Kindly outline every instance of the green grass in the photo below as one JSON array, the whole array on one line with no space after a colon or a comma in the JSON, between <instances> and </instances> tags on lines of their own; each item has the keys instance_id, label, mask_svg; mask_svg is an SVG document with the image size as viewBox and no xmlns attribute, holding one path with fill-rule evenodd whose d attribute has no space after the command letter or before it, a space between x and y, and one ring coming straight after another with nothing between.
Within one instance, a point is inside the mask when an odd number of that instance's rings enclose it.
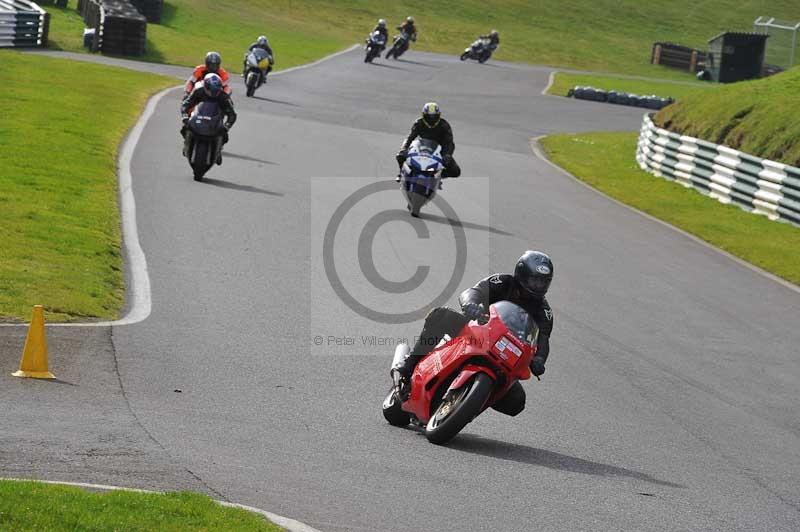
<instances>
[{"instance_id":1,"label":"green grass","mask_svg":"<svg viewBox=\"0 0 800 532\"><path fill-rule=\"evenodd\" d=\"M379 17L387 18L393 27L409 14L416 18L420 29L419 49L458 54L480 33L496 28L501 32L501 46L496 55L498 59L608 72L637 74L678 79L691 79L690 74L649 65L652 43L660 39L690 46L705 47L706 41L723 30L752 30L752 20L764 13L764 2L760 0L739 0L733 5L730 0L673 0L669 2L643 2L639 0L468 0L449 1L411 0L400 1L378 0L167 0L163 25L148 25L148 59L186 65L196 64L207 49L219 49L227 61L238 63L245 46L263 32L269 36L276 52L277 66L290 66L361 41ZM63 33L75 31L58 9L51 9L54 13L50 31L56 42L69 49L75 49L74 38ZM789 20L800 20L800 5L794 0L770 0L769 15Z\"/></svg>"},{"instance_id":2,"label":"green grass","mask_svg":"<svg viewBox=\"0 0 800 532\"><path fill-rule=\"evenodd\" d=\"M79 68L71 61L5 51L0 53L3 65L13 74L6 92L7 104L0 119L0 295L0 319L29 320L33 304L44 304L48 319L61 321L85 318L116 318L124 298L120 228L117 202L116 153L121 140L137 118L147 97L161 88L177 84L172 79L90 64L81 64Z\"/></svg>"},{"instance_id":3,"label":"green grass","mask_svg":"<svg viewBox=\"0 0 800 532\"><path fill-rule=\"evenodd\" d=\"M785 223L771 221L764 217L746 212L734 206L722 204L697 192L665 179L658 178L640 170L635 160L637 133L590 133L578 135L555 135L544 138L542 144L551 160L591 186L623 202L688 232L728 252L796 284L800 284L800 229Z\"/></svg>"},{"instance_id":4,"label":"green grass","mask_svg":"<svg viewBox=\"0 0 800 532\"><path fill-rule=\"evenodd\" d=\"M89 492L79 488L23 481L0 481L0 529L18 532L35 531L110 531L114 530L135 531L206 531L221 530L239 532L276 532L283 529L271 523L261 516L241 509L223 507L204 495L186 492L163 494L152 494L118 491L103 493Z\"/></svg>"},{"instance_id":5,"label":"green grass","mask_svg":"<svg viewBox=\"0 0 800 532\"><path fill-rule=\"evenodd\" d=\"M800 123L795 112L800 106L800 66L770 78L721 86L718 90L690 96L658 113L654 119L657 124L673 131L726 145L758 157L780 161L795 166L800 166Z\"/></svg>"},{"instance_id":6,"label":"green grass","mask_svg":"<svg viewBox=\"0 0 800 532\"><path fill-rule=\"evenodd\" d=\"M608 76L576 74L560 72L555 75L553 83L547 93L557 95L566 96L569 90L577 86L589 86L600 89L613 90L642 95L654 95L666 98L671 97L677 100L693 94L701 94L719 85L706 83L672 82L656 80L633 79Z\"/></svg>"}]
</instances>

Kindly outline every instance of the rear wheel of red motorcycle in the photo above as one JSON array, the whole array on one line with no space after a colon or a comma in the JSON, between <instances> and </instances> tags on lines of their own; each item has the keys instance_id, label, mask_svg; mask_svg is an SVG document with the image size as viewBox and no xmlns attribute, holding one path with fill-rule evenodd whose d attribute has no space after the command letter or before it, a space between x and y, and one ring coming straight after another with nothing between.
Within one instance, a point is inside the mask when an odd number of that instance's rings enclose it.
<instances>
[{"instance_id":1,"label":"rear wheel of red motorcycle","mask_svg":"<svg viewBox=\"0 0 800 532\"><path fill-rule=\"evenodd\" d=\"M407 426L410 421L410 415L401 409L401 402L398 400L393 388L383 402L383 414L385 418L391 425L400 427Z\"/></svg>"},{"instance_id":2,"label":"rear wheel of red motorcycle","mask_svg":"<svg viewBox=\"0 0 800 532\"><path fill-rule=\"evenodd\" d=\"M454 392L440 404L427 424L425 434L430 442L436 444L444 444L448 442L454 437L470 422L480 413L491 393L494 384L491 378L484 373L478 373L466 384Z\"/></svg>"}]
</instances>

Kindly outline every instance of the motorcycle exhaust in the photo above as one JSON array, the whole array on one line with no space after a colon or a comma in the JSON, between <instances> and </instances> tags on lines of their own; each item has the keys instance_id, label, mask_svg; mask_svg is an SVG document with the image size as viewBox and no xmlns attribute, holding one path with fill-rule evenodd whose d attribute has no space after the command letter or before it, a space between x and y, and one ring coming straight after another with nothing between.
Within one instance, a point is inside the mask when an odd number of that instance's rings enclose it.
<instances>
[{"instance_id":1,"label":"motorcycle exhaust","mask_svg":"<svg viewBox=\"0 0 800 532\"><path fill-rule=\"evenodd\" d=\"M405 361L410 355L411 348L405 343L401 343L396 346L390 373L393 381L394 392L397 397L403 397L407 391L404 388L408 385L405 382L398 369L404 366Z\"/></svg>"},{"instance_id":2,"label":"motorcycle exhaust","mask_svg":"<svg viewBox=\"0 0 800 532\"><path fill-rule=\"evenodd\" d=\"M403 366L405 360L410 354L411 349L408 344L404 343L399 343L396 347L394 356L392 364L392 368L398 368Z\"/></svg>"}]
</instances>

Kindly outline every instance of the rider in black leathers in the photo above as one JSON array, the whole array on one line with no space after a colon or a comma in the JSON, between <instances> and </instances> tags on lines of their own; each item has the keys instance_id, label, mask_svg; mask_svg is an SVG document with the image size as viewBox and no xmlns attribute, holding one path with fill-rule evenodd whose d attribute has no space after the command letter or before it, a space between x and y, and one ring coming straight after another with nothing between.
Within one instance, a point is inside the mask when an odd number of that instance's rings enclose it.
<instances>
[{"instance_id":1,"label":"rider in black leathers","mask_svg":"<svg viewBox=\"0 0 800 532\"><path fill-rule=\"evenodd\" d=\"M216 101L219 106L225 120L224 125L223 144L228 142L229 138L228 132L236 121L237 117L230 95L224 92L222 82L219 76L215 74L207 74L204 79L202 85L198 87L188 96L183 100L180 110L182 121L181 134L184 138L184 155L185 157L191 143L191 132L187 126L191 110L199 104L206 101ZM221 165L221 153L216 162Z\"/></svg>"},{"instance_id":2,"label":"rider in black leathers","mask_svg":"<svg viewBox=\"0 0 800 532\"><path fill-rule=\"evenodd\" d=\"M464 291L459 297L462 313L446 307L434 308L427 316L422 330L409 356L391 370L397 372L406 391L410 389L410 380L417 363L439 343L445 334L454 338L471 319L484 320L490 305L499 301L509 301L525 309L539 326L536 355L531 362L531 372L537 377L543 375L550 348L549 341L553 326L553 312L545 296L553 276L553 263L547 254L536 251L526 251L518 261L513 274L495 274L480 281L475 286ZM522 411L525 405L525 392L518 381L494 407L498 411L513 416Z\"/></svg>"},{"instance_id":3,"label":"rider in black leathers","mask_svg":"<svg viewBox=\"0 0 800 532\"><path fill-rule=\"evenodd\" d=\"M499 38L499 33L497 30L493 30L488 34L479 36L480 39L488 39L493 50L498 46L500 41Z\"/></svg>"},{"instance_id":4,"label":"rider in black leathers","mask_svg":"<svg viewBox=\"0 0 800 532\"><path fill-rule=\"evenodd\" d=\"M376 26L370 33L370 35L376 31L380 33L385 39L388 43L388 30L386 24L386 20L380 18ZM369 42L369 39L366 41Z\"/></svg>"},{"instance_id":5,"label":"rider in black leathers","mask_svg":"<svg viewBox=\"0 0 800 532\"><path fill-rule=\"evenodd\" d=\"M396 157L399 168L403 165L407 157L409 148L414 139L418 137L435 141L441 148L441 153L444 165L442 177L455 178L460 176L461 170L453 157L455 147L452 129L449 123L442 117L438 104L431 102L423 106L422 116L415 121L408 136L401 147ZM397 181L401 180L398 176Z\"/></svg>"}]
</instances>

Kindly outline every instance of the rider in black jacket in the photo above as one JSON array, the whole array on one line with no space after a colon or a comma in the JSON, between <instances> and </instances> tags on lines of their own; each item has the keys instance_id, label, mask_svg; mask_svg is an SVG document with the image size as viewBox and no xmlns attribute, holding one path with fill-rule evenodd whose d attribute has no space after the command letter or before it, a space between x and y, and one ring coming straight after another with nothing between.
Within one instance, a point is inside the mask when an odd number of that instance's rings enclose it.
<instances>
[{"instance_id":1,"label":"rider in black jacket","mask_svg":"<svg viewBox=\"0 0 800 532\"><path fill-rule=\"evenodd\" d=\"M471 319L484 319L491 304L500 301L509 301L525 309L539 326L536 355L531 362L531 372L537 377L543 374L550 349L549 340L553 326L553 312L545 296L553 277L554 267L549 255L536 251L526 251L517 262L514 274L495 274L480 281L475 286L464 291L459 297L462 313L443 306L433 309L426 318L421 332L409 356L404 359L401 364L392 368L392 373L398 372L403 391L410 390L410 380L416 364L438 344L445 334L454 338ZM525 408L525 392L518 381L494 408L509 415L516 415Z\"/></svg>"},{"instance_id":2,"label":"rider in black jacket","mask_svg":"<svg viewBox=\"0 0 800 532\"><path fill-rule=\"evenodd\" d=\"M379 19L376 26L370 33L370 35L376 31L383 35L388 43L388 30L386 24L387 24L385 19ZM369 42L369 39L366 40Z\"/></svg>"},{"instance_id":3,"label":"rider in black jacket","mask_svg":"<svg viewBox=\"0 0 800 532\"><path fill-rule=\"evenodd\" d=\"M225 119L224 125L223 144L228 142L229 138L228 132L236 121L237 117L231 97L223 91L223 87L221 79L217 74L207 74L203 80L202 86L198 87L188 96L183 101L180 109L182 121L182 125L181 134L184 138L184 155L185 157L191 143L191 132L188 127L188 123L191 110L199 104L206 101L216 101L219 105L222 113ZM216 162L221 166L221 153Z\"/></svg>"},{"instance_id":4,"label":"rider in black jacket","mask_svg":"<svg viewBox=\"0 0 800 532\"><path fill-rule=\"evenodd\" d=\"M441 153L444 165L442 176L454 178L461 176L461 169L452 156L455 149L452 129L449 123L441 117L441 112L438 104L431 102L423 106L422 116L414 122L409 135L404 142L396 157L399 168L403 165L407 157L410 144L418 137L435 141L441 148ZM398 176L397 181L401 181Z\"/></svg>"},{"instance_id":5,"label":"rider in black jacket","mask_svg":"<svg viewBox=\"0 0 800 532\"><path fill-rule=\"evenodd\" d=\"M480 39L489 39L493 50L498 46L500 41L499 38L499 33L497 30L493 30L488 34L479 36Z\"/></svg>"}]
</instances>

